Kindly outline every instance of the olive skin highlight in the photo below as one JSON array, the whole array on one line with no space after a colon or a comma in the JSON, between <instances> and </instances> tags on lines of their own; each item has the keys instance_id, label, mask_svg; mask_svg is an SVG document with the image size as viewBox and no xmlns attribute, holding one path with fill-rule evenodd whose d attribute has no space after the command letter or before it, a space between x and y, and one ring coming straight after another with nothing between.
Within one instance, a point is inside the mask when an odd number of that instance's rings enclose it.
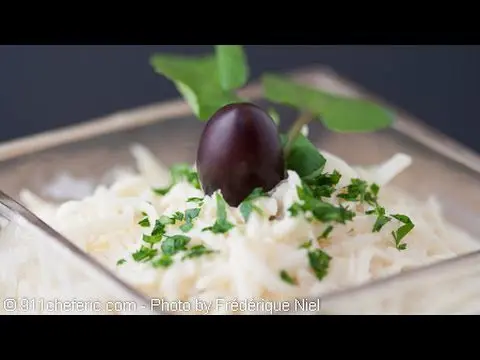
<instances>
[{"instance_id":1,"label":"olive skin highlight","mask_svg":"<svg viewBox=\"0 0 480 360\"><path fill-rule=\"evenodd\" d=\"M226 202L231 206L236 207L256 188L262 188L265 193L272 190L286 175L282 144L274 121L262 108L250 103L236 103L227 105L218 110L208 121L201 135L197 152L196 165L202 187L206 195L212 195L215 191L220 190Z\"/></svg>"}]
</instances>

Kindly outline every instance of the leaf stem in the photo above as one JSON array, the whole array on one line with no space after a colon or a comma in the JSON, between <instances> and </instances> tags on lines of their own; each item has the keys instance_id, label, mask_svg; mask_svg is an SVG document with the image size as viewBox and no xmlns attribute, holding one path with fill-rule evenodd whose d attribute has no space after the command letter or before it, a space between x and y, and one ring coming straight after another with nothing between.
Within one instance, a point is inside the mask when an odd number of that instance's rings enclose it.
<instances>
[{"instance_id":1,"label":"leaf stem","mask_svg":"<svg viewBox=\"0 0 480 360\"><path fill-rule=\"evenodd\" d=\"M300 114L300 115L295 121L292 126L288 131L286 144L284 148L284 156L287 157L295 140L300 132L303 126L308 124L313 118L312 114L309 112L304 112Z\"/></svg>"}]
</instances>

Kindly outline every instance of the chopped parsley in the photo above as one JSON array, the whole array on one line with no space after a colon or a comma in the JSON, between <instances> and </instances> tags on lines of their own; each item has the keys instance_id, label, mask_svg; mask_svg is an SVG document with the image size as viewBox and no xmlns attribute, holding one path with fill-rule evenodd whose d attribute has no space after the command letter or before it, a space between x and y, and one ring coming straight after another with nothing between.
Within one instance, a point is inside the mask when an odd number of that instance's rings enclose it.
<instances>
[{"instance_id":1,"label":"chopped parsley","mask_svg":"<svg viewBox=\"0 0 480 360\"><path fill-rule=\"evenodd\" d=\"M172 186L167 186L169 187L161 188L154 188L152 189L155 194L162 196L166 195L170 190Z\"/></svg>"},{"instance_id":2,"label":"chopped parsley","mask_svg":"<svg viewBox=\"0 0 480 360\"><path fill-rule=\"evenodd\" d=\"M303 187L298 186L296 191L302 203L294 203L289 209L289 211L292 216L296 216L301 212L305 213L309 212L314 218L308 218L310 221L315 219L321 222L336 222L344 224L354 218L355 213L342 206L337 206L323 201L315 197L312 191L309 187L304 185Z\"/></svg>"},{"instance_id":3,"label":"chopped parsley","mask_svg":"<svg viewBox=\"0 0 480 360\"><path fill-rule=\"evenodd\" d=\"M319 238L321 239L325 239L328 238L329 234L332 232L333 228L333 226L332 225L328 225L322 233Z\"/></svg>"},{"instance_id":4,"label":"chopped parsley","mask_svg":"<svg viewBox=\"0 0 480 360\"><path fill-rule=\"evenodd\" d=\"M143 241L151 245L155 244L161 241L165 233L165 229L166 223L170 223L171 219L167 217L161 217L155 221L155 224L153 229L150 235L143 234Z\"/></svg>"},{"instance_id":5,"label":"chopped parsley","mask_svg":"<svg viewBox=\"0 0 480 360\"><path fill-rule=\"evenodd\" d=\"M162 215L158 220L161 224L165 225L174 224L175 222L175 218Z\"/></svg>"},{"instance_id":6,"label":"chopped parsley","mask_svg":"<svg viewBox=\"0 0 480 360\"><path fill-rule=\"evenodd\" d=\"M216 251L209 249L203 245L195 245L186 251L186 252L182 259L183 260L190 258L195 258L204 255L212 254Z\"/></svg>"},{"instance_id":7,"label":"chopped parsley","mask_svg":"<svg viewBox=\"0 0 480 360\"><path fill-rule=\"evenodd\" d=\"M375 198L375 200L378 196L379 190L380 190L379 186L375 183L372 183L370 186L370 190L372 194Z\"/></svg>"},{"instance_id":8,"label":"chopped parsley","mask_svg":"<svg viewBox=\"0 0 480 360\"><path fill-rule=\"evenodd\" d=\"M301 245L299 248L307 250L307 255L309 264L314 273L318 280L322 280L327 274L329 269L330 262L332 258L331 256L321 249L312 248L312 241L310 240Z\"/></svg>"},{"instance_id":9,"label":"chopped parsley","mask_svg":"<svg viewBox=\"0 0 480 360\"><path fill-rule=\"evenodd\" d=\"M180 226L180 230L185 233L189 231L193 228L193 223L194 219L198 217L200 213L201 209L199 208L186 209L184 219L185 217L185 223Z\"/></svg>"},{"instance_id":10,"label":"chopped parsley","mask_svg":"<svg viewBox=\"0 0 480 360\"><path fill-rule=\"evenodd\" d=\"M255 211L259 213L259 214L263 214L262 210L257 206L253 203L253 201L261 197L263 197L267 196L263 190L262 188L255 188L249 196L247 196L239 206L240 214L241 212L243 219L244 217L245 222L247 222L249 218L252 211Z\"/></svg>"},{"instance_id":11,"label":"chopped parsley","mask_svg":"<svg viewBox=\"0 0 480 360\"><path fill-rule=\"evenodd\" d=\"M152 248L145 246L142 245L140 249L136 252L132 254L133 259L138 262L144 262L150 260L155 256L157 255L157 249Z\"/></svg>"},{"instance_id":12,"label":"chopped parsley","mask_svg":"<svg viewBox=\"0 0 480 360\"><path fill-rule=\"evenodd\" d=\"M344 188L342 193L338 194L337 197L351 202L359 202L361 203L366 202L372 205L376 204L376 196L369 190L369 186L367 182L361 179L353 178L350 184Z\"/></svg>"},{"instance_id":13,"label":"chopped parsley","mask_svg":"<svg viewBox=\"0 0 480 360\"><path fill-rule=\"evenodd\" d=\"M343 193L337 196L348 201L354 201L368 204L374 208L366 211L365 214L370 215L375 215L376 219L372 228L372 232L379 232L388 223L395 219L404 224L399 229L392 231L392 235L395 241L395 247L399 250L405 250L408 246L404 243L400 243L403 239L415 226L409 217L401 214L387 215L385 208L379 205L378 198L380 187L374 183L369 186L365 181L358 179L352 179L350 184L345 188Z\"/></svg>"},{"instance_id":14,"label":"chopped parsley","mask_svg":"<svg viewBox=\"0 0 480 360\"><path fill-rule=\"evenodd\" d=\"M200 205L200 206L202 205L204 200L203 198L195 197L190 197L192 198L188 198L186 202L189 203L187 202L196 203Z\"/></svg>"},{"instance_id":15,"label":"chopped parsley","mask_svg":"<svg viewBox=\"0 0 480 360\"><path fill-rule=\"evenodd\" d=\"M391 218L385 215L385 209L382 207L377 206L373 212L373 213L377 215L377 218L373 226L372 232L379 232L383 227L385 225L391 220Z\"/></svg>"},{"instance_id":16,"label":"chopped parsley","mask_svg":"<svg viewBox=\"0 0 480 360\"><path fill-rule=\"evenodd\" d=\"M327 253L320 249L315 249L313 250L309 250L308 255L309 264L316 276L318 280L322 280L326 276L328 272L330 262L332 258Z\"/></svg>"},{"instance_id":17,"label":"chopped parsley","mask_svg":"<svg viewBox=\"0 0 480 360\"><path fill-rule=\"evenodd\" d=\"M184 216L182 212L177 211L177 212L174 213L171 217L172 220L176 221L179 220L177 221L182 221L184 218Z\"/></svg>"},{"instance_id":18,"label":"chopped parsley","mask_svg":"<svg viewBox=\"0 0 480 360\"><path fill-rule=\"evenodd\" d=\"M300 249L308 249L312 246L312 242L313 241L309 240L299 246Z\"/></svg>"},{"instance_id":19,"label":"chopped parsley","mask_svg":"<svg viewBox=\"0 0 480 360\"><path fill-rule=\"evenodd\" d=\"M179 163L172 166L171 170L171 174L172 180L174 184L178 183L182 181L185 181L189 183L197 189L201 189L198 173L192 169L191 165Z\"/></svg>"},{"instance_id":20,"label":"chopped parsley","mask_svg":"<svg viewBox=\"0 0 480 360\"><path fill-rule=\"evenodd\" d=\"M169 186L162 188L154 188L152 189L155 194L163 196L167 194L171 189L174 185L182 181L186 181L187 182L197 189L201 189L201 187L199 179L198 174L191 166L187 164L180 163L174 165L170 168L171 182Z\"/></svg>"},{"instance_id":21,"label":"chopped parsley","mask_svg":"<svg viewBox=\"0 0 480 360\"><path fill-rule=\"evenodd\" d=\"M151 234L153 236L159 236L159 235L163 236L165 233L165 225L167 225L163 223L161 219L157 219L155 223L154 227Z\"/></svg>"},{"instance_id":22,"label":"chopped parsley","mask_svg":"<svg viewBox=\"0 0 480 360\"><path fill-rule=\"evenodd\" d=\"M323 173L313 174L303 179L304 185L308 185L309 188L312 195L317 198L326 197L330 197L336 188L335 188L341 178L341 174L335 169L334 172L330 174L328 173Z\"/></svg>"},{"instance_id":23,"label":"chopped parsley","mask_svg":"<svg viewBox=\"0 0 480 360\"><path fill-rule=\"evenodd\" d=\"M193 227L193 223L192 222L188 222L186 223L185 223L180 226L180 230L185 233L189 232Z\"/></svg>"},{"instance_id":24,"label":"chopped parsley","mask_svg":"<svg viewBox=\"0 0 480 360\"><path fill-rule=\"evenodd\" d=\"M186 245L191 241L190 237L183 235L174 235L172 236L167 236L163 242L162 241L161 247L163 254L171 256L181 251L187 250Z\"/></svg>"},{"instance_id":25,"label":"chopped parsley","mask_svg":"<svg viewBox=\"0 0 480 360\"><path fill-rule=\"evenodd\" d=\"M392 237L393 235L395 241L395 245L398 250L405 250L408 246L404 243L400 243L403 239L414 227L415 226L411 220L408 216L399 214L392 215L392 217L393 218L404 224L395 231L392 231Z\"/></svg>"},{"instance_id":26,"label":"chopped parsley","mask_svg":"<svg viewBox=\"0 0 480 360\"><path fill-rule=\"evenodd\" d=\"M161 224L163 226L176 224L177 221L183 221L184 217L184 213L178 211L169 216L162 215L157 221L158 224L157 231L160 231ZM164 227L162 231L163 233L164 231Z\"/></svg>"},{"instance_id":27,"label":"chopped parsley","mask_svg":"<svg viewBox=\"0 0 480 360\"><path fill-rule=\"evenodd\" d=\"M157 243L161 241L163 235L161 234L152 235L148 235L144 234L142 240L147 243L152 245Z\"/></svg>"},{"instance_id":28,"label":"chopped parsley","mask_svg":"<svg viewBox=\"0 0 480 360\"><path fill-rule=\"evenodd\" d=\"M280 278L285 282L292 285L296 285L297 283L296 279L294 278L290 275L288 273L286 270L281 270L280 273Z\"/></svg>"},{"instance_id":29,"label":"chopped parsley","mask_svg":"<svg viewBox=\"0 0 480 360\"><path fill-rule=\"evenodd\" d=\"M215 222L212 226L204 228L202 231L210 231L216 234L223 233L227 232L235 226L227 220L226 203L222 196L218 193L216 194L217 214L217 218Z\"/></svg>"},{"instance_id":30,"label":"chopped parsley","mask_svg":"<svg viewBox=\"0 0 480 360\"><path fill-rule=\"evenodd\" d=\"M192 209L187 209L185 212L185 220L186 222L190 222L197 217L198 217L199 214L201 209L199 208L190 208Z\"/></svg>"},{"instance_id":31,"label":"chopped parsley","mask_svg":"<svg viewBox=\"0 0 480 360\"><path fill-rule=\"evenodd\" d=\"M125 259L119 259L116 264L118 266L123 264L127 262L126 261Z\"/></svg>"},{"instance_id":32,"label":"chopped parsley","mask_svg":"<svg viewBox=\"0 0 480 360\"><path fill-rule=\"evenodd\" d=\"M137 223L142 227L148 227L150 226L150 222L148 217L146 217L144 218Z\"/></svg>"},{"instance_id":33,"label":"chopped parsley","mask_svg":"<svg viewBox=\"0 0 480 360\"><path fill-rule=\"evenodd\" d=\"M160 217L162 218L156 220L154 227L150 235L143 234L143 241L152 245L161 241L163 236L165 233L165 219L169 219L166 217Z\"/></svg>"},{"instance_id":34,"label":"chopped parsley","mask_svg":"<svg viewBox=\"0 0 480 360\"><path fill-rule=\"evenodd\" d=\"M160 257L157 258L152 261L152 266L156 268L160 268L161 267L166 268L173 264L173 260L170 255L165 255L165 254Z\"/></svg>"}]
</instances>

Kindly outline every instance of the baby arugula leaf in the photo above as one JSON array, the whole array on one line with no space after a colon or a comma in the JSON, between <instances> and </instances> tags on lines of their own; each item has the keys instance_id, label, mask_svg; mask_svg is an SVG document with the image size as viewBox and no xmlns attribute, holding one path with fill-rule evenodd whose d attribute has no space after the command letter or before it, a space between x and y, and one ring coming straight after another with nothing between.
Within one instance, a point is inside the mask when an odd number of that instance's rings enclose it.
<instances>
[{"instance_id":1,"label":"baby arugula leaf","mask_svg":"<svg viewBox=\"0 0 480 360\"><path fill-rule=\"evenodd\" d=\"M369 101L344 97L325 92L318 89L297 83L289 79L275 75L267 74L262 77L262 83L264 90L264 96L269 100L273 102L288 105L313 114L317 120L321 120L328 129L337 132L367 132L379 130L388 127L392 123L393 119L392 115L387 111L381 107Z\"/></svg>"},{"instance_id":2,"label":"baby arugula leaf","mask_svg":"<svg viewBox=\"0 0 480 360\"><path fill-rule=\"evenodd\" d=\"M249 75L249 70L247 58L241 45L216 45L215 50L219 75L219 79L222 89L228 91L237 89L243 86L247 83Z\"/></svg>"},{"instance_id":3,"label":"baby arugula leaf","mask_svg":"<svg viewBox=\"0 0 480 360\"><path fill-rule=\"evenodd\" d=\"M242 101L234 92L224 90L220 83L217 58L213 56L187 57L183 56L155 54L150 59L150 63L156 73L160 74L171 80L187 102L196 116L203 121L207 120L219 109L227 104Z\"/></svg>"}]
</instances>

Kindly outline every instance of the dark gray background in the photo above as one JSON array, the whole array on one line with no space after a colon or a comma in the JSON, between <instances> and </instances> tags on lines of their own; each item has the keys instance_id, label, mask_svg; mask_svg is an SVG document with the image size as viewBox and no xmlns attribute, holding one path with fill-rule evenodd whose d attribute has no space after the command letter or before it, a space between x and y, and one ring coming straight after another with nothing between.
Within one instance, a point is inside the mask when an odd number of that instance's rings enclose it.
<instances>
[{"instance_id":1,"label":"dark gray background","mask_svg":"<svg viewBox=\"0 0 480 360\"><path fill-rule=\"evenodd\" d=\"M153 46L0 46L0 141L79 122L115 111L179 96L173 86L165 79L153 73L148 63L149 56L156 51L168 51L192 54L212 51L211 46L163 45ZM480 152L479 132L480 127L477 107L480 101L480 46L311 46L246 46L253 77L267 70L290 70L304 65L317 64L326 64L375 93L403 108L440 130Z\"/></svg>"}]
</instances>

